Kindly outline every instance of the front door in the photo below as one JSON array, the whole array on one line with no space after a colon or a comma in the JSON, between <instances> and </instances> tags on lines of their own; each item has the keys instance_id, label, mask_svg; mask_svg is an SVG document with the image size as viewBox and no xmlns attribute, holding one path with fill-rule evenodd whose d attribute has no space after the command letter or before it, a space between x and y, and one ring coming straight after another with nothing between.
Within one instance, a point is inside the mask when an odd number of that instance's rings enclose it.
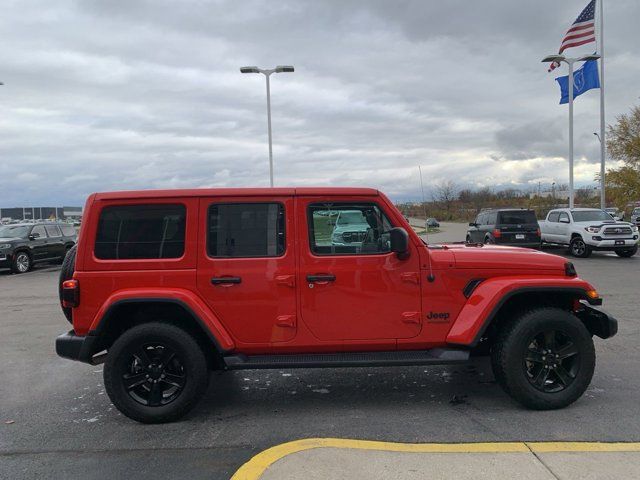
<instances>
[{"instance_id":1,"label":"front door","mask_svg":"<svg viewBox=\"0 0 640 480\"><path fill-rule=\"evenodd\" d=\"M33 259L37 261L46 258L50 258L47 234L44 225L37 225L32 228L30 235L33 239L29 239L29 246L33 255Z\"/></svg>"},{"instance_id":2,"label":"front door","mask_svg":"<svg viewBox=\"0 0 640 480\"><path fill-rule=\"evenodd\" d=\"M373 202L352 201L337 198L328 203L326 198L299 197L297 208L298 230L301 234L300 253L300 267L298 275L302 319L314 336L322 340L371 340L409 338L418 335L421 329L420 265L416 247L411 245L411 255L405 259L399 259L395 253L390 252L389 231L394 224L384 212L384 207Z\"/></svg>"},{"instance_id":3,"label":"front door","mask_svg":"<svg viewBox=\"0 0 640 480\"><path fill-rule=\"evenodd\" d=\"M293 197L274 198L246 197L230 198L203 198L200 203L200 234L197 279L198 289L223 324L237 341L241 343L265 345L294 339L297 325L296 308L295 253L293 211Z\"/></svg>"}]
</instances>

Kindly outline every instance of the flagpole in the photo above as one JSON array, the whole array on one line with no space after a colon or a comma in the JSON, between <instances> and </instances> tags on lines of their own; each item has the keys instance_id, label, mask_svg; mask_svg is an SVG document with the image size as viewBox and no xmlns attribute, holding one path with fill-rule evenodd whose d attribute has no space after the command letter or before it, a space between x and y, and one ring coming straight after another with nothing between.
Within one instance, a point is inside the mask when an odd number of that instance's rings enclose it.
<instances>
[{"instance_id":1,"label":"flagpole","mask_svg":"<svg viewBox=\"0 0 640 480\"><path fill-rule=\"evenodd\" d=\"M601 154L600 177L600 199L601 209L606 208L605 183L605 163L606 153L605 130L605 106L604 87L604 41L603 28L604 24L603 13L603 0L599 0L599 18L600 26L599 30L600 64L600 134Z\"/></svg>"},{"instance_id":2,"label":"flagpole","mask_svg":"<svg viewBox=\"0 0 640 480\"><path fill-rule=\"evenodd\" d=\"M568 59L569 75L568 81L569 107L569 208L574 209L574 146L573 123L574 79L573 67L574 63L574 59Z\"/></svg>"}]
</instances>

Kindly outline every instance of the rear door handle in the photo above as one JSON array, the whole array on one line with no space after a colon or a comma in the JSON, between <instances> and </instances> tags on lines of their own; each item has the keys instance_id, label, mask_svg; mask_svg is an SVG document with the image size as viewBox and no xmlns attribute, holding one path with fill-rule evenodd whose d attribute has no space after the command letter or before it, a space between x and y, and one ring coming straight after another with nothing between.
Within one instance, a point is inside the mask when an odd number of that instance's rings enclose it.
<instances>
[{"instance_id":1,"label":"rear door handle","mask_svg":"<svg viewBox=\"0 0 640 480\"><path fill-rule=\"evenodd\" d=\"M332 282L336 280L336 276L333 274L319 274L313 275L309 274L306 278L308 282L314 283L315 282Z\"/></svg>"},{"instance_id":2,"label":"rear door handle","mask_svg":"<svg viewBox=\"0 0 640 480\"><path fill-rule=\"evenodd\" d=\"M241 282L241 277L237 277L230 276L226 277L215 277L211 278L211 283L214 285L235 284L240 284Z\"/></svg>"}]
</instances>

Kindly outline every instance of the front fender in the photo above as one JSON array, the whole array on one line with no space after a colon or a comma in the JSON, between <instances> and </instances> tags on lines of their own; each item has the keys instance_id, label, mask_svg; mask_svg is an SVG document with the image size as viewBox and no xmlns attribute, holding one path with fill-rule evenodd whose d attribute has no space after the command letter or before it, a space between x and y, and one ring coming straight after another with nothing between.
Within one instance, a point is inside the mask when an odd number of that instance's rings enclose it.
<instances>
[{"instance_id":1,"label":"front fender","mask_svg":"<svg viewBox=\"0 0 640 480\"><path fill-rule=\"evenodd\" d=\"M138 289L129 289L113 293L105 302L95 316L91 324L89 335L99 335L108 320L109 314L117 306L123 303L143 302L163 302L179 304L192 314L214 341L221 351L231 351L235 345L232 338L219 320L202 299L189 290L174 288L140 288Z\"/></svg>"},{"instance_id":2,"label":"front fender","mask_svg":"<svg viewBox=\"0 0 640 480\"><path fill-rule=\"evenodd\" d=\"M560 293L571 294L580 299L586 299L593 303L601 303L596 299L590 299L585 292L595 289L589 283L576 277L549 277L521 276L519 277L496 277L485 280L474 290L458 316L447 336L446 343L469 346L475 346L479 341L482 335L502 306L516 294L525 293L538 293L547 294Z\"/></svg>"}]
</instances>

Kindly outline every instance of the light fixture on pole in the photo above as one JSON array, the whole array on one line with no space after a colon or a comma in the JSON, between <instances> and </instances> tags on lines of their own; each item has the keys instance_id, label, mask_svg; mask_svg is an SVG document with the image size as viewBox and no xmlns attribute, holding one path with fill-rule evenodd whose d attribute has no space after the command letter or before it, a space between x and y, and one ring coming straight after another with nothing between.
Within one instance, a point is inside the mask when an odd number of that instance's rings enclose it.
<instances>
[{"instance_id":1,"label":"light fixture on pole","mask_svg":"<svg viewBox=\"0 0 640 480\"><path fill-rule=\"evenodd\" d=\"M273 166L272 143L271 115L270 98L270 76L274 73L287 73L294 72L294 66L278 66L272 69L261 69L255 66L240 67L241 73L261 73L265 75L266 79L267 105L268 129L269 158L270 176L270 186L274 187Z\"/></svg>"},{"instance_id":2,"label":"light fixture on pole","mask_svg":"<svg viewBox=\"0 0 640 480\"><path fill-rule=\"evenodd\" d=\"M573 142L573 117L574 83L573 66L575 62L595 60L600 59L600 55L592 54L574 58L561 55L549 55L542 60L543 63L549 63L554 62L559 63L563 62L568 64L569 70L568 87L569 105L569 208L574 208L574 184L573 165L574 161Z\"/></svg>"}]
</instances>

